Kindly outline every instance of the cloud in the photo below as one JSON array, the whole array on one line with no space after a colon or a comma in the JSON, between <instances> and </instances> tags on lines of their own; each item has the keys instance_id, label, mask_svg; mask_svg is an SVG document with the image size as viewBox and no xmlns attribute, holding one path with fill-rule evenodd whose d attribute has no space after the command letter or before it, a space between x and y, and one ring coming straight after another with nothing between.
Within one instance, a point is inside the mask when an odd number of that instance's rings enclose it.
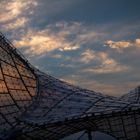
<instances>
[{"instance_id":1,"label":"cloud","mask_svg":"<svg viewBox=\"0 0 140 140\"><path fill-rule=\"evenodd\" d=\"M88 49L86 51L81 54L81 59L80 60L81 62L88 63L95 59L96 59L96 55L95 51Z\"/></svg>"},{"instance_id":2,"label":"cloud","mask_svg":"<svg viewBox=\"0 0 140 140\"><path fill-rule=\"evenodd\" d=\"M135 45L140 48L140 39L136 39L135 41Z\"/></svg>"},{"instance_id":3,"label":"cloud","mask_svg":"<svg viewBox=\"0 0 140 140\"><path fill-rule=\"evenodd\" d=\"M92 68L93 67L85 69L82 71L86 72L89 72L99 74L114 73L126 71L128 70L128 67L117 64L115 61L109 60L110 61L109 64L107 63L108 64L104 63L103 65Z\"/></svg>"},{"instance_id":4,"label":"cloud","mask_svg":"<svg viewBox=\"0 0 140 140\"><path fill-rule=\"evenodd\" d=\"M4 30L12 30L10 29L14 30L12 29L17 29L26 25L28 21L28 19L24 17L14 20L12 23L8 23L1 26L4 28L6 29Z\"/></svg>"},{"instance_id":5,"label":"cloud","mask_svg":"<svg viewBox=\"0 0 140 140\"><path fill-rule=\"evenodd\" d=\"M131 47L140 47L140 39L136 39L134 42L128 41L116 41L116 42L111 40L107 40L105 43L105 46L109 46L111 48L115 49L119 52L121 52L119 53L123 52L124 49Z\"/></svg>"},{"instance_id":6,"label":"cloud","mask_svg":"<svg viewBox=\"0 0 140 140\"><path fill-rule=\"evenodd\" d=\"M79 37L78 35L76 39L80 42L78 43L85 45L83 44L87 45L85 44L92 45L94 43L99 41L100 43L100 41L106 34L102 32L103 33L96 31L95 31L91 28L93 27L89 27L89 29L88 27L84 33L83 31L80 35L79 33ZM85 28L84 26L83 28Z\"/></svg>"},{"instance_id":7,"label":"cloud","mask_svg":"<svg viewBox=\"0 0 140 140\"><path fill-rule=\"evenodd\" d=\"M114 73L121 72L129 70L129 68L130 67L126 66L120 64L115 60L109 57L107 53L103 52L95 52L91 50L87 50L80 56L83 56L81 59L81 61L86 63L92 61L90 60L98 62L98 65L97 65L93 67L91 66L90 68L86 68L81 71L84 72L89 72L98 74L105 73L103 74L110 73ZM84 56L83 55L84 53Z\"/></svg>"},{"instance_id":8,"label":"cloud","mask_svg":"<svg viewBox=\"0 0 140 140\"><path fill-rule=\"evenodd\" d=\"M58 54L55 54L50 57L58 59L62 58L62 55Z\"/></svg>"},{"instance_id":9,"label":"cloud","mask_svg":"<svg viewBox=\"0 0 140 140\"><path fill-rule=\"evenodd\" d=\"M38 3L37 2L36 0L29 0L31 1L25 0L6 0L4 1L0 1L0 27L1 25L3 29L4 28L6 31L10 31L9 30L18 28L24 26L25 24L29 19L28 20L28 15L31 15L33 12L33 7L36 7Z\"/></svg>"},{"instance_id":10,"label":"cloud","mask_svg":"<svg viewBox=\"0 0 140 140\"><path fill-rule=\"evenodd\" d=\"M84 44L88 45L87 44L96 42L101 34L96 33L98 32L93 32L90 28L86 26L81 23L77 22L56 22L58 23L48 25L45 29L38 30L32 29L33 28L28 29L27 33L21 35L21 37L19 34L19 38L14 40L13 42L16 47L19 48L24 48L26 49L26 53L33 55L44 55L55 50L64 51L62 52L69 51L74 51L80 49Z\"/></svg>"},{"instance_id":11,"label":"cloud","mask_svg":"<svg viewBox=\"0 0 140 140\"><path fill-rule=\"evenodd\" d=\"M87 25L81 22L66 22L62 21L64 22L57 22L56 25L49 25L51 26L48 26L52 28L57 27L57 29L62 30L59 33L59 35L66 36L66 37L70 37L70 38L72 37L74 41L81 45L88 44L92 44L97 41L101 40L106 34L102 32L98 31L97 32L94 28L93 29L94 25Z\"/></svg>"},{"instance_id":12,"label":"cloud","mask_svg":"<svg viewBox=\"0 0 140 140\"><path fill-rule=\"evenodd\" d=\"M125 93L127 93L132 89L134 88L140 83L136 82L129 81L122 84L119 84L118 82L114 84L106 82L108 81L106 80L98 81L98 80L87 78L82 75L83 76L79 75L65 75L60 79L69 83L72 84L79 86L83 88L85 88L98 92L109 95L114 96L120 96L124 94Z\"/></svg>"},{"instance_id":13,"label":"cloud","mask_svg":"<svg viewBox=\"0 0 140 140\"><path fill-rule=\"evenodd\" d=\"M60 67L67 68L76 68L76 66L72 64L61 64Z\"/></svg>"},{"instance_id":14,"label":"cloud","mask_svg":"<svg viewBox=\"0 0 140 140\"><path fill-rule=\"evenodd\" d=\"M72 46L67 45L59 49L61 51L70 51L79 49L81 47L78 45L76 45L72 47Z\"/></svg>"},{"instance_id":15,"label":"cloud","mask_svg":"<svg viewBox=\"0 0 140 140\"><path fill-rule=\"evenodd\" d=\"M28 31L28 33L19 40L15 40L13 41L14 45L18 48L26 48L26 53L34 55L43 55L47 53L55 50L66 51L70 51L75 50L80 48L79 44L77 44L73 42L69 42L69 41L65 39L65 36L61 36L57 34L55 34L48 29L40 31L34 31L32 30Z\"/></svg>"}]
</instances>

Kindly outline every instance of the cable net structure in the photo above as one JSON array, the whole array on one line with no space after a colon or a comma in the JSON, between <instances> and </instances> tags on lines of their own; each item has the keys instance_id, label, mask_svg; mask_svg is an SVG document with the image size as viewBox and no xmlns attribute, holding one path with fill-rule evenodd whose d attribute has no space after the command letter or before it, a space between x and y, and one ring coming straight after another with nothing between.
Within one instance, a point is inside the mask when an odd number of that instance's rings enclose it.
<instances>
[{"instance_id":1,"label":"cable net structure","mask_svg":"<svg viewBox=\"0 0 140 140\"><path fill-rule=\"evenodd\" d=\"M75 86L60 80L42 72L37 69L31 65L17 49L5 38L3 34L0 34L0 140L16 139L19 140L58 140L70 135L84 130L90 135L90 132L99 131L110 135L119 140L139 140L140 138L140 87L138 87L129 93L124 95L120 98L104 95L100 93ZM93 139L90 136L89 139Z\"/></svg>"}]
</instances>

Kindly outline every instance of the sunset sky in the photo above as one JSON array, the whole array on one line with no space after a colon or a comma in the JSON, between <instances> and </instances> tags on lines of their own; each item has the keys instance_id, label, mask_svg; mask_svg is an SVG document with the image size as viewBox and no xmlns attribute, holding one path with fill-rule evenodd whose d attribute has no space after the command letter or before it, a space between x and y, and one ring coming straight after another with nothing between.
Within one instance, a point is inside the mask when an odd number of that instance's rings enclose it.
<instances>
[{"instance_id":1,"label":"sunset sky","mask_svg":"<svg viewBox=\"0 0 140 140\"><path fill-rule=\"evenodd\" d=\"M6 36L27 58L34 66L47 73L60 79L82 87L87 88L107 94L118 96L123 94L134 88L138 85L140 85L140 15L140 0L0 0L0 29Z\"/></svg>"}]
</instances>

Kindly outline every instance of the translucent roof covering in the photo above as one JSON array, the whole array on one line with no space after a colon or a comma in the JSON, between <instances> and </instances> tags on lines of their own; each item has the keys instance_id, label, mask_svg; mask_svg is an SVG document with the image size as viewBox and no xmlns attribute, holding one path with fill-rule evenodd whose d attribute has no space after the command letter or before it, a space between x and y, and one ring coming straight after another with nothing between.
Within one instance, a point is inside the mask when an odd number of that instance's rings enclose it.
<instances>
[{"instance_id":1,"label":"translucent roof covering","mask_svg":"<svg viewBox=\"0 0 140 140\"><path fill-rule=\"evenodd\" d=\"M38 70L32 66L30 64L13 46L1 33L0 36L0 139L16 138L21 140L28 139L56 140L72 134L83 130L94 131L98 131L107 133L121 140L136 140L140 139L139 130L140 132L140 111L139 107L140 93L140 89L139 87L127 94L119 98L109 96L96 92L78 87L77 87L46 74Z\"/></svg>"},{"instance_id":2,"label":"translucent roof covering","mask_svg":"<svg viewBox=\"0 0 140 140\"><path fill-rule=\"evenodd\" d=\"M32 70L28 64L25 59L23 59L17 51L12 46L6 38L1 34L0 35L0 132L3 133L3 131L6 131L11 129L17 125L17 120L22 113L26 110L26 108L30 106L32 102L33 98L36 94L36 88L37 86L36 81L36 77L33 70Z\"/></svg>"}]
</instances>

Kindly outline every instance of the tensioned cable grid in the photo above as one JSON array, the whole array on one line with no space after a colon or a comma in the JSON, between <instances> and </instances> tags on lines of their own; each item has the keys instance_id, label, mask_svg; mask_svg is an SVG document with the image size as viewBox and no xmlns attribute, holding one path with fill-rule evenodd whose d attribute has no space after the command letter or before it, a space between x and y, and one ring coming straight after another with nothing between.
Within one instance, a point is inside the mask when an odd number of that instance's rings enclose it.
<instances>
[{"instance_id":1,"label":"tensioned cable grid","mask_svg":"<svg viewBox=\"0 0 140 140\"><path fill-rule=\"evenodd\" d=\"M89 132L94 131L98 131L106 133L114 137L119 140L140 140L140 104L139 106L140 98L140 87L138 87L127 94L119 98L109 96L96 92L78 87L62 81L42 72L38 70L30 64L12 44L5 38L3 34L0 34L0 139L17 139L22 140L26 139L28 140L32 139L43 140L58 140L70 135L84 130Z\"/></svg>"}]
</instances>

